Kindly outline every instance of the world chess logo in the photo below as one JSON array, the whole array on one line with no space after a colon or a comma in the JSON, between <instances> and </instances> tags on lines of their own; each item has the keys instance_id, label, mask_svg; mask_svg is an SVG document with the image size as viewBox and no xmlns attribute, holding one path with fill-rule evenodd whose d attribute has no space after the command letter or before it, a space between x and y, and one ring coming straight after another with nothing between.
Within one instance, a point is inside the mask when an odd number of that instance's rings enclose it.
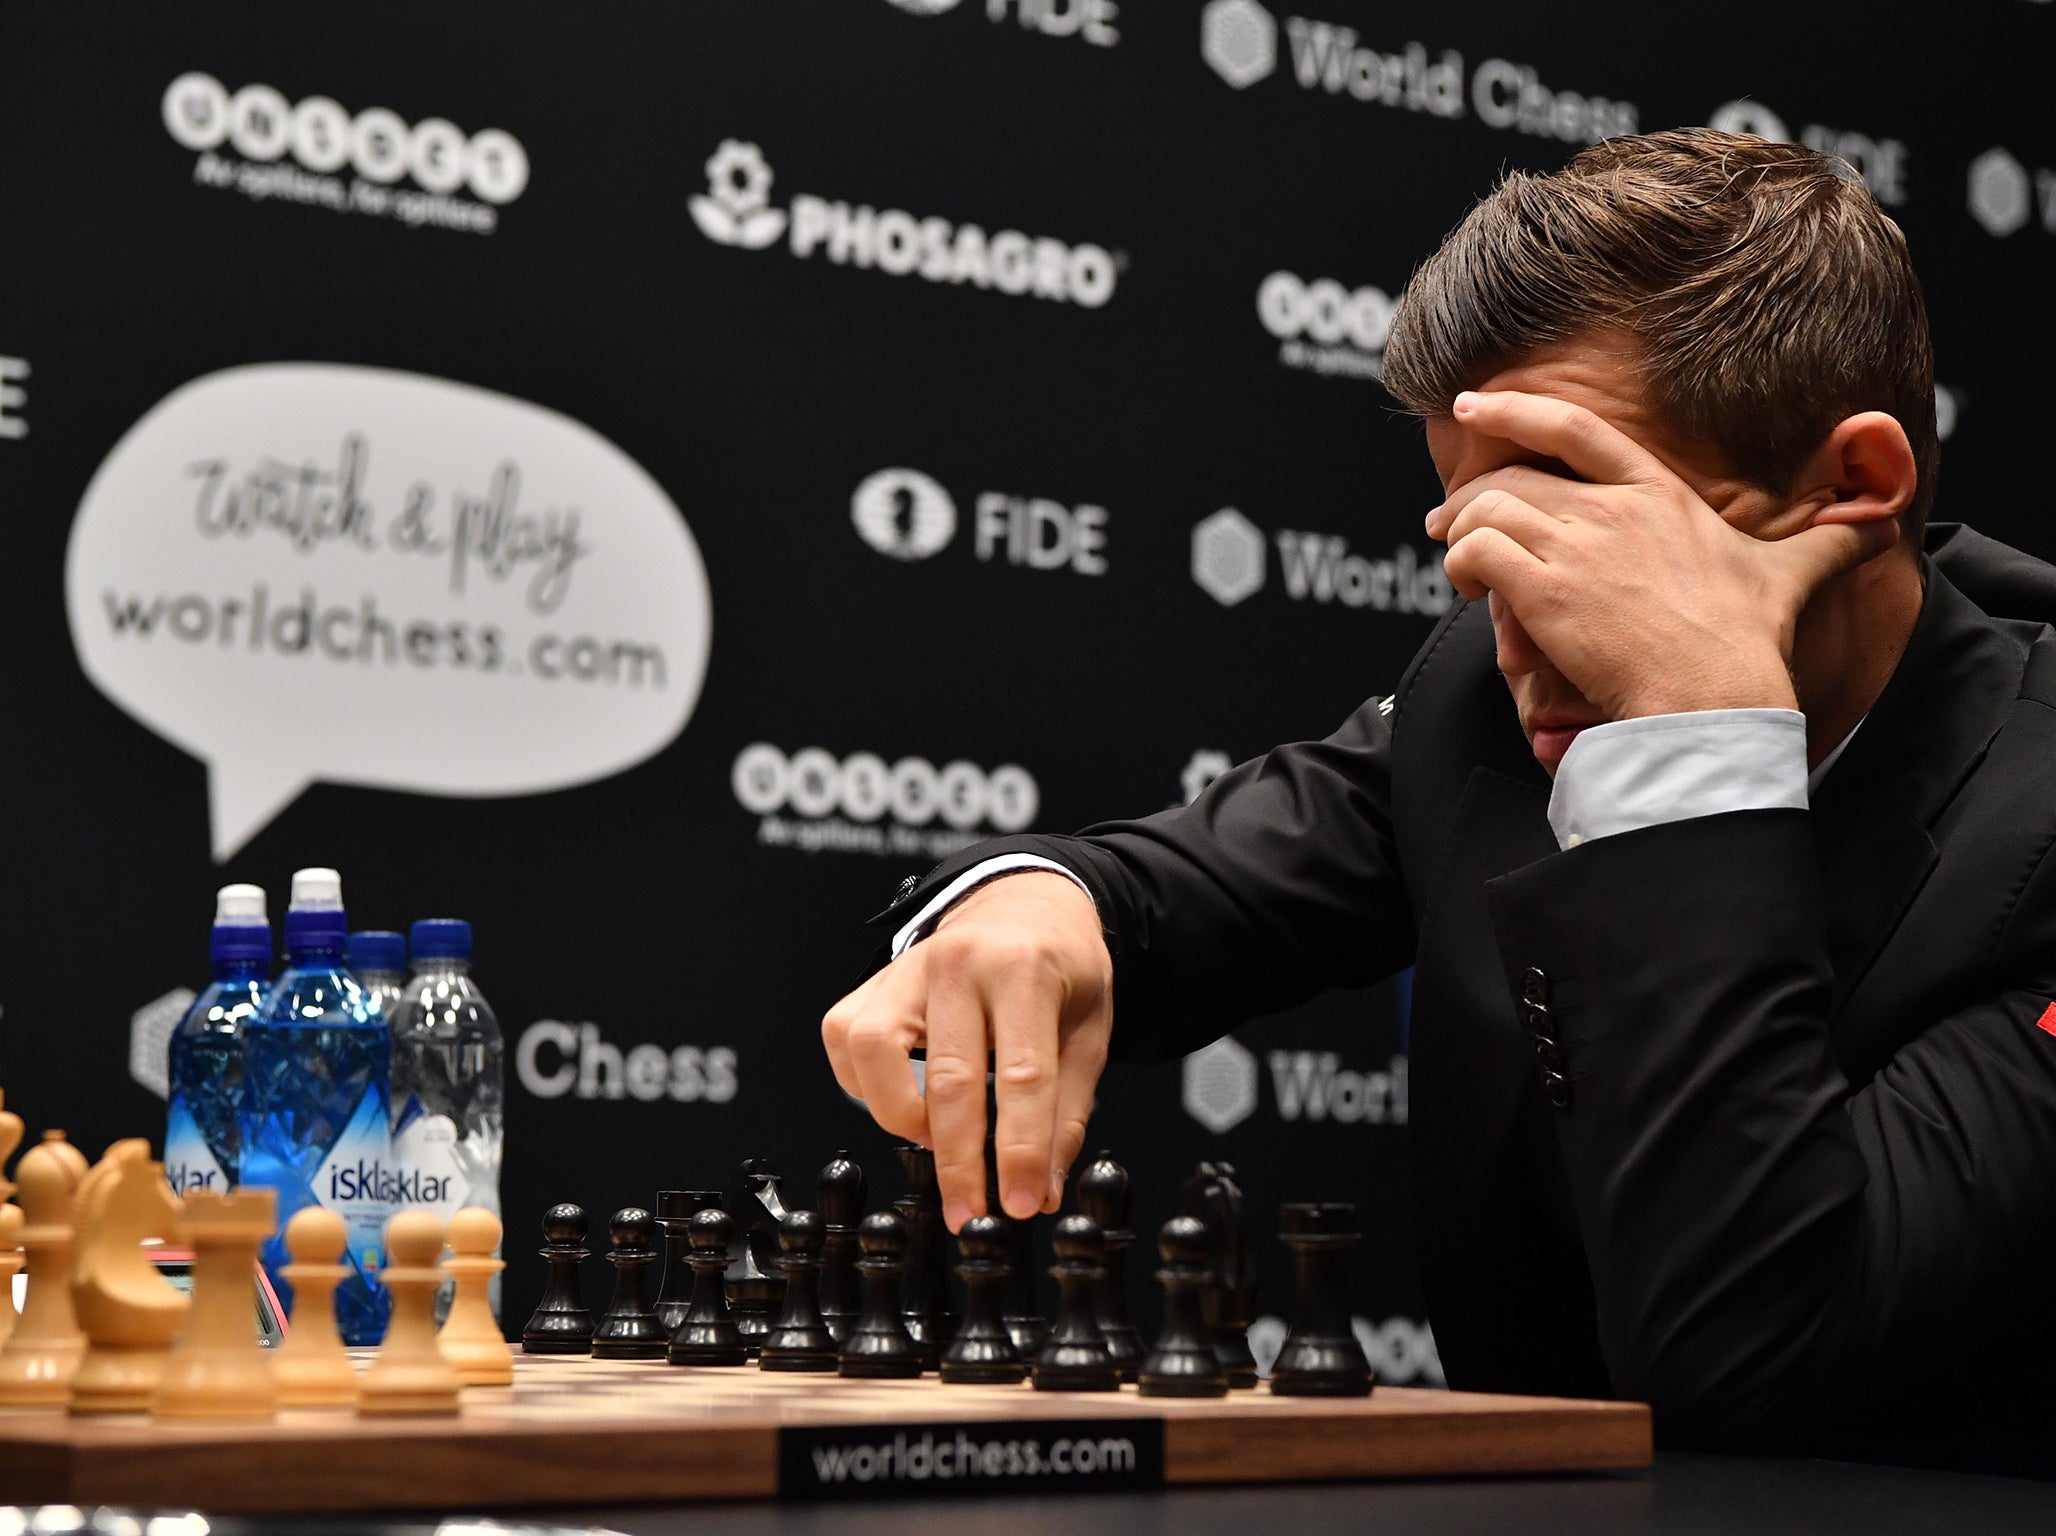
<instances>
[{"instance_id":1,"label":"world chess logo","mask_svg":"<svg viewBox=\"0 0 2056 1536\"><path fill-rule=\"evenodd\" d=\"M870 475L857 488L851 500L852 523L865 542L880 553L904 562L930 558L950 544L957 529L957 510L946 489L931 477L910 468L887 468Z\"/></svg>"},{"instance_id":2,"label":"world chess logo","mask_svg":"<svg viewBox=\"0 0 2056 1536\"><path fill-rule=\"evenodd\" d=\"M1227 753L1211 749L1202 749L1194 752L1181 774L1181 784L1186 805L1194 802L1214 782L1231 771L1233 764Z\"/></svg>"},{"instance_id":3,"label":"world chess logo","mask_svg":"<svg viewBox=\"0 0 2056 1536\"><path fill-rule=\"evenodd\" d=\"M1250 1117L1258 1106L1258 1064L1253 1054L1229 1035L1183 1058L1181 1099L1186 1112L1212 1133L1224 1134Z\"/></svg>"},{"instance_id":4,"label":"world chess logo","mask_svg":"<svg viewBox=\"0 0 2056 1536\"><path fill-rule=\"evenodd\" d=\"M1191 545L1191 572L1194 583L1223 606L1233 607L1259 591L1266 580L1266 548L1263 533L1235 508L1225 507L1201 520L1193 530Z\"/></svg>"},{"instance_id":5,"label":"world chess logo","mask_svg":"<svg viewBox=\"0 0 2056 1536\"><path fill-rule=\"evenodd\" d=\"M169 1098L168 1051L171 1036L197 996L190 988L177 987L132 1013L129 1048L129 1072L133 1081L160 1098Z\"/></svg>"},{"instance_id":6,"label":"world chess logo","mask_svg":"<svg viewBox=\"0 0 2056 1536\"><path fill-rule=\"evenodd\" d=\"M1264 79L1275 70L1277 62L1277 26L1274 17L1256 0L1211 0L1202 10L1202 57L1229 86L1241 90Z\"/></svg>"},{"instance_id":7,"label":"world chess logo","mask_svg":"<svg viewBox=\"0 0 2056 1536\"><path fill-rule=\"evenodd\" d=\"M777 241L784 233L789 219L785 211L768 206L773 174L757 144L727 138L705 164L709 192L689 198L689 210L703 233L720 244L760 250Z\"/></svg>"},{"instance_id":8,"label":"world chess logo","mask_svg":"<svg viewBox=\"0 0 2056 1536\"><path fill-rule=\"evenodd\" d=\"M1968 172L1968 207L1974 218L1995 238L2005 238L2023 228L2031 219L2033 190L2029 170L2003 147L1995 147L1973 159Z\"/></svg>"}]
</instances>

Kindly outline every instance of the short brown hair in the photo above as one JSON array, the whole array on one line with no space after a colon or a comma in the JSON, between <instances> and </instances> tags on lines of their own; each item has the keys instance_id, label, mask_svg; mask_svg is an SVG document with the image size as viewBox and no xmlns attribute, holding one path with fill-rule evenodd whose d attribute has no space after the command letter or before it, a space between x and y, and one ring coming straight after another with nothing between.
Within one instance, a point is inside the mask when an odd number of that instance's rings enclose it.
<instances>
[{"instance_id":1,"label":"short brown hair","mask_svg":"<svg viewBox=\"0 0 2056 1536\"><path fill-rule=\"evenodd\" d=\"M1866 409L1888 412L1905 428L1919 467L1919 489L1904 521L1915 548L1933 498L1938 462L1932 352L1924 301L1902 233L1845 165L1804 147L1701 128L1604 140L1552 175L1509 174L1414 274L1396 311L1385 353L1384 382L1401 403L1420 416L1447 415L1455 395L1548 344L1602 332L1627 333L1643 348L1653 401L1674 429L1712 445L1744 479L1774 492L1788 489L1809 455L1839 420Z\"/></svg>"}]
</instances>

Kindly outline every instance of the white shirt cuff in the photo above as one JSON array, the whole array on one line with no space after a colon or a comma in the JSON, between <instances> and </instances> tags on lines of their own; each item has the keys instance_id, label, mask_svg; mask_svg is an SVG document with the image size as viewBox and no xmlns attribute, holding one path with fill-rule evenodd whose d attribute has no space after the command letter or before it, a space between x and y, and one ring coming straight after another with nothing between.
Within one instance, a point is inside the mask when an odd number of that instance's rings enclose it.
<instances>
[{"instance_id":1,"label":"white shirt cuff","mask_svg":"<svg viewBox=\"0 0 2056 1536\"><path fill-rule=\"evenodd\" d=\"M1058 874L1069 880L1092 900L1092 893L1081 878L1071 870L1049 859L1027 854L1007 854L988 859L974 866L945 885L920 911L916 916L895 934L891 944L891 954L895 959L913 944L925 938L949 908L976 888L1003 876L1038 870Z\"/></svg>"},{"instance_id":2,"label":"white shirt cuff","mask_svg":"<svg viewBox=\"0 0 2056 1536\"><path fill-rule=\"evenodd\" d=\"M1799 711L1761 708L1717 710L1636 718L1597 725L1577 734L1558 767L1547 816L1561 849L1569 849L1594 839L1686 819L1745 810L1809 807L1805 716Z\"/></svg>"}]
</instances>

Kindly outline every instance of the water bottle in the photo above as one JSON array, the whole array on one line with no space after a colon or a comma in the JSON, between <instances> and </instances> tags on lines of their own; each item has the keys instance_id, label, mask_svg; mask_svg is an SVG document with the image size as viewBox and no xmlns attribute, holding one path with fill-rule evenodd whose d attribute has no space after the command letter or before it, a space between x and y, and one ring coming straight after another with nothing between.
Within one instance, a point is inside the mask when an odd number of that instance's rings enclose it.
<instances>
[{"instance_id":1,"label":"water bottle","mask_svg":"<svg viewBox=\"0 0 2056 1536\"><path fill-rule=\"evenodd\" d=\"M173 1190L182 1195L196 1188L223 1192L238 1182L239 1115L243 1076L243 1027L261 1007L268 992L272 947L264 890L254 885L233 884L219 889L210 945L214 979L186 1013L170 1039L168 1053L168 1109L164 1156L165 1175Z\"/></svg>"},{"instance_id":2,"label":"water bottle","mask_svg":"<svg viewBox=\"0 0 2056 1536\"><path fill-rule=\"evenodd\" d=\"M478 1206L499 1213L504 1091L503 1042L496 1015L470 977L471 925L459 919L428 919L411 926L412 974L392 1022L393 1138L400 1204L428 1208L445 1222L461 1207ZM501 1291L497 1274L491 1284L491 1302L497 1316ZM439 1312L447 1311L448 1287L439 1299Z\"/></svg>"},{"instance_id":3,"label":"water bottle","mask_svg":"<svg viewBox=\"0 0 2056 1536\"><path fill-rule=\"evenodd\" d=\"M390 1035L385 1017L345 964L347 926L338 874L330 868L297 871L284 927L286 966L262 1007L244 1026L244 1089L241 1114L242 1182L276 1189L278 1228L263 1248L262 1260L282 1300L290 1301L290 1287L279 1271L290 1260L283 1243L283 1226L298 1209L317 1204L333 1210L345 1222L348 1274L336 1292L337 1319L346 1344L367 1345L382 1340L390 1301L376 1274L383 1263L382 1232L393 1198L389 1113Z\"/></svg>"},{"instance_id":4,"label":"water bottle","mask_svg":"<svg viewBox=\"0 0 2056 1536\"><path fill-rule=\"evenodd\" d=\"M366 930L350 934L346 949L349 970L365 993L376 1001L391 1026L407 981L407 944L405 936L393 931Z\"/></svg>"}]
</instances>

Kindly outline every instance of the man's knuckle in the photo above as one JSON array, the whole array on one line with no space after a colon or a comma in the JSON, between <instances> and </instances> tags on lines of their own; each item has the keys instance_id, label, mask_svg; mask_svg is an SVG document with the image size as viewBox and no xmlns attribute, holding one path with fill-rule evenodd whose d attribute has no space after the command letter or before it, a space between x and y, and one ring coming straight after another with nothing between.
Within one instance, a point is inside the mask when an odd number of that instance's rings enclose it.
<instances>
[{"instance_id":1,"label":"man's knuckle","mask_svg":"<svg viewBox=\"0 0 2056 1536\"><path fill-rule=\"evenodd\" d=\"M982 1093L987 1078L983 1066L960 1057L930 1055L925 1072L925 1085L930 1096L961 1097L976 1091Z\"/></svg>"},{"instance_id":2,"label":"man's knuckle","mask_svg":"<svg viewBox=\"0 0 2056 1536\"><path fill-rule=\"evenodd\" d=\"M1053 1075L1051 1068L1039 1059L1015 1059L1001 1065L996 1075L997 1081L1007 1088L1018 1090L1037 1090L1049 1085Z\"/></svg>"}]
</instances>

